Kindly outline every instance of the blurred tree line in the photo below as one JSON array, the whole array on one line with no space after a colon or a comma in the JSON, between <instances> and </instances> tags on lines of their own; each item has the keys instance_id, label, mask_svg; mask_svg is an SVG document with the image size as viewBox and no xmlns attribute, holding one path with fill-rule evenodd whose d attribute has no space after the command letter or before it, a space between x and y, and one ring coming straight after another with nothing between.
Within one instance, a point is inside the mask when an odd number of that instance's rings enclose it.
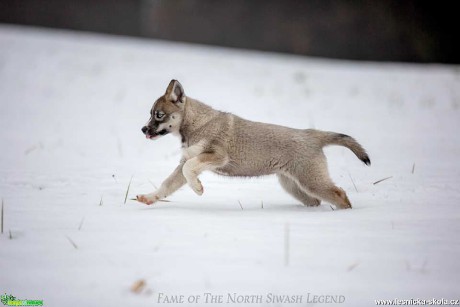
<instances>
[{"instance_id":1,"label":"blurred tree line","mask_svg":"<svg viewBox=\"0 0 460 307\"><path fill-rule=\"evenodd\" d=\"M380 0L249 0L72 0L0 0L0 22L98 32L232 47L290 53L312 56L355 60L460 63L460 48L455 44L454 35L456 27L454 23L456 1Z\"/></svg>"}]
</instances>

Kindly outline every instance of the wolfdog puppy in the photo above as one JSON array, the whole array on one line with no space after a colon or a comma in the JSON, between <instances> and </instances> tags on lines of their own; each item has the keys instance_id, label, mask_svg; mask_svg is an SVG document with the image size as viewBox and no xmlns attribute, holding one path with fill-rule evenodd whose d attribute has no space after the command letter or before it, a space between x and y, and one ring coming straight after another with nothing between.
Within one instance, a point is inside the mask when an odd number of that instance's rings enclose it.
<instances>
[{"instance_id":1,"label":"wolfdog puppy","mask_svg":"<svg viewBox=\"0 0 460 307\"><path fill-rule=\"evenodd\" d=\"M250 121L232 114L218 111L203 103L186 96L183 88L177 80L171 80L164 95L157 99L150 111L150 119L142 129L147 139L153 140L170 133L180 137L182 145L182 157L180 163L169 177L163 182L158 190L149 194L137 196L137 200L149 205L167 197L187 183L196 194L203 195L204 188L198 177L202 172L208 170L221 175L230 176L258 176L276 174L282 187L295 198L306 206L319 206L322 200L333 204L339 209L351 208L352 206L344 190L334 185L328 174L327 161L322 149L328 145L339 145L347 147L366 165L370 165L369 156L360 144L350 136L338 133L307 129L300 130L277 125Z\"/></svg>"}]
</instances>

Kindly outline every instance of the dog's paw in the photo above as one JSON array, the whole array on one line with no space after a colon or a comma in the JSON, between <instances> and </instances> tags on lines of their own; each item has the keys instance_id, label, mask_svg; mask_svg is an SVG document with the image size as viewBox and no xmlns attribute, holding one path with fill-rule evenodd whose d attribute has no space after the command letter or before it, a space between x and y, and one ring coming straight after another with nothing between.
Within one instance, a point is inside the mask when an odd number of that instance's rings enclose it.
<instances>
[{"instance_id":1,"label":"dog's paw","mask_svg":"<svg viewBox=\"0 0 460 307\"><path fill-rule=\"evenodd\" d=\"M136 197L137 201L148 205L152 205L154 203L159 200L159 197L155 195L137 195Z\"/></svg>"},{"instance_id":2,"label":"dog's paw","mask_svg":"<svg viewBox=\"0 0 460 307\"><path fill-rule=\"evenodd\" d=\"M195 193L200 196L203 194L204 190L204 189L199 179L198 179L194 182L190 183L190 186Z\"/></svg>"}]
</instances>

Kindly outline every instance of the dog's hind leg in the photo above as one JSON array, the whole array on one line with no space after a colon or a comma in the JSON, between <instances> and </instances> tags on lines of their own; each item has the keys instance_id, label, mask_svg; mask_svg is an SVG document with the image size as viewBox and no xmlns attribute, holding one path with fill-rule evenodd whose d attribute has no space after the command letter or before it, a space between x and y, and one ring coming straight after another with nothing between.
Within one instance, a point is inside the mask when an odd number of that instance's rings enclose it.
<instances>
[{"instance_id":1,"label":"dog's hind leg","mask_svg":"<svg viewBox=\"0 0 460 307\"><path fill-rule=\"evenodd\" d=\"M307 194L304 190L302 190L296 182L285 175L281 174L277 174L277 176L282 187L290 194L296 199L301 202L306 206L319 206L321 202L320 200Z\"/></svg>"},{"instance_id":2,"label":"dog's hind leg","mask_svg":"<svg viewBox=\"0 0 460 307\"><path fill-rule=\"evenodd\" d=\"M318 156L312 161L307 161L300 167L293 168L289 174L290 177L298 183L302 190L306 191L310 195L314 197L328 202L335 205L339 209L344 209L353 208L344 190L336 186L329 177L327 166L327 162L324 155L322 156Z\"/></svg>"},{"instance_id":3,"label":"dog's hind leg","mask_svg":"<svg viewBox=\"0 0 460 307\"><path fill-rule=\"evenodd\" d=\"M216 153L201 153L195 157L188 160L185 163L182 170L184 176L187 182L196 194L202 195L204 190L200 180L198 179L198 175L207 170L213 170L220 167L224 165L228 162L228 158L224 156L220 155Z\"/></svg>"}]
</instances>

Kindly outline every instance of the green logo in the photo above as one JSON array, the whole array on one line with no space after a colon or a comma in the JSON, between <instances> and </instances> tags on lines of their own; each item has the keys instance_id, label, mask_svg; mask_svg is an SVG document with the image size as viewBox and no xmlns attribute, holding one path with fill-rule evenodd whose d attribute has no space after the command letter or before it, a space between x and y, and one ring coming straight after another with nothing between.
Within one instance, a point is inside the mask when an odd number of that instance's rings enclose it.
<instances>
[{"instance_id":1,"label":"green logo","mask_svg":"<svg viewBox=\"0 0 460 307\"><path fill-rule=\"evenodd\" d=\"M43 306L43 300L22 300L18 299L12 295L8 295L5 293L5 294L0 296L1 301L4 305L9 306Z\"/></svg>"}]
</instances>

